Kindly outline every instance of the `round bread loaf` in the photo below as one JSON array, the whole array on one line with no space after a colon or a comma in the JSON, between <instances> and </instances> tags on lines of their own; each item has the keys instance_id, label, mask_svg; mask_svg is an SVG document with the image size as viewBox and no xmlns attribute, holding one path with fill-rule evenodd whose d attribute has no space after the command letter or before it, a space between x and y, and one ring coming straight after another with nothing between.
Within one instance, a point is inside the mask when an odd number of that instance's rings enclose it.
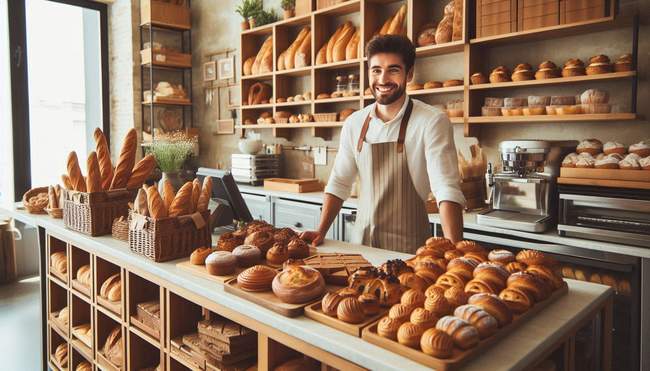
<instances>
[{"instance_id":1,"label":"round bread loaf","mask_svg":"<svg viewBox=\"0 0 650 371\"><path fill-rule=\"evenodd\" d=\"M354 324L363 322L365 315L364 310L360 302L356 298L352 297L348 297L343 299L342 299L338 306L337 311L337 318L345 322Z\"/></svg>"},{"instance_id":2,"label":"round bread loaf","mask_svg":"<svg viewBox=\"0 0 650 371\"><path fill-rule=\"evenodd\" d=\"M337 309L340 301L344 298L337 293L333 292L329 292L324 295L321 301L321 308L324 313L329 316L333 317L337 317Z\"/></svg>"},{"instance_id":3,"label":"round bread loaf","mask_svg":"<svg viewBox=\"0 0 650 371\"><path fill-rule=\"evenodd\" d=\"M399 343L408 346L412 348L418 348L420 343L420 339L425 329L420 325L409 322L404 322L399 328L397 334L397 339Z\"/></svg>"},{"instance_id":4,"label":"round bread loaf","mask_svg":"<svg viewBox=\"0 0 650 371\"><path fill-rule=\"evenodd\" d=\"M254 246L250 245L240 245L235 248L232 253L235 257L237 261L237 265L244 268L252 266L258 264L261 260L261 253L260 249Z\"/></svg>"},{"instance_id":5,"label":"round bread loaf","mask_svg":"<svg viewBox=\"0 0 650 371\"><path fill-rule=\"evenodd\" d=\"M273 268L262 265L255 265L245 270L238 275L237 281L241 288L246 291L257 292L270 290L272 282L277 273Z\"/></svg>"},{"instance_id":6,"label":"round bread loaf","mask_svg":"<svg viewBox=\"0 0 650 371\"><path fill-rule=\"evenodd\" d=\"M205 262L206 268L209 274L213 275L222 276L229 275L234 273L237 265L237 259L231 252L227 251L215 251L206 257Z\"/></svg>"},{"instance_id":7,"label":"round bread loaf","mask_svg":"<svg viewBox=\"0 0 650 371\"><path fill-rule=\"evenodd\" d=\"M421 335L420 346L423 352L434 357L443 359L451 357L453 350L453 339L448 334L441 330L434 328L430 328Z\"/></svg>"}]
</instances>

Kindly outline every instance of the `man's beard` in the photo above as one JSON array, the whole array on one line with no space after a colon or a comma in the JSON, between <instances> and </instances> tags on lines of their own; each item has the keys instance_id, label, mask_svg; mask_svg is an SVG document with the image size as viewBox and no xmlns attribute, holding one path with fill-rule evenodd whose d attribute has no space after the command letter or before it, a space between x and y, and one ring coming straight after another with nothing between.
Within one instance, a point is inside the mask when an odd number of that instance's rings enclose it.
<instances>
[{"instance_id":1,"label":"man's beard","mask_svg":"<svg viewBox=\"0 0 650 371\"><path fill-rule=\"evenodd\" d=\"M401 86L395 85L396 87L394 91L390 95L384 96L386 95L379 95L376 90L374 85L371 89L372 95L374 96L377 103L383 105L388 105L393 103L397 101L405 92L405 87Z\"/></svg>"}]
</instances>

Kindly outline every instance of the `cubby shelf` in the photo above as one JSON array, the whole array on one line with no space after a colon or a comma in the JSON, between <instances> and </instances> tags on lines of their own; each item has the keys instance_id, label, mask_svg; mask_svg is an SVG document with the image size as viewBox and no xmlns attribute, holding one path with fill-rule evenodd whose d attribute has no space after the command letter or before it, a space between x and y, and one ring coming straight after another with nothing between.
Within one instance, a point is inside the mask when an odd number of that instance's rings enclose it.
<instances>
[{"instance_id":1,"label":"cubby shelf","mask_svg":"<svg viewBox=\"0 0 650 371\"><path fill-rule=\"evenodd\" d=\"M517 81L494 83L490 83L474 85L470 85L469 89L472 90L498 89L531 86L542 86L562 84L568 84L586 82L607 80L624 79L636 77L637 75L636 71L627 71L623 72L617 72L594 75L590 75L567 77L563 77L540 80L533 80Z\"/></svg>"},{"instance_id":2,"label":"cubby shelf","mask_svg":"<svg viewBox=\"0 0 650 371\"><path fill-rule=\"evenodd\" d=\"M459 53L464 51L465 43L461 40L441 44L437 44L419 47L416 48L416 57L425 57L441 55Z\"/></svg>"},{"instance_id":3,"label":"cubby shelf","mask_svg":"<svg viewBox=\"0 0 650 371\"><path fill-rule=\"evenodd\" d=\"M269 72L260 74L252 75L242 75L241 79L244 80L267 80L272 78L274 74L273 72Z\"/></svg>"},{"instance_id":4,"label":"cubby shelf","mask_svg":"<svg viewBox=\"0 0 650 371\"><path fill-rule=\"evenodd\" d=\"M604 121L625 121L637 119L637 115L633 113L609 113L607 114L585 114L563 115L545 115L523 116L483 116L469 117L468 122L475 124L487 124L510 123L524 123L528 122L532 123L539 122L581 122Z\"/></svg>"}]
</instances>

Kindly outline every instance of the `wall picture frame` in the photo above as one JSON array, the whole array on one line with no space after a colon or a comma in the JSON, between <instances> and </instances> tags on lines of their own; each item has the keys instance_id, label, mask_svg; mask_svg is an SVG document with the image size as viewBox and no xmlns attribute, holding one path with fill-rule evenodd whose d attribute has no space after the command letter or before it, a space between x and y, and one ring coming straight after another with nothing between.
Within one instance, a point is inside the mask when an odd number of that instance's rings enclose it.
<instances>
[{"instance_id":1,"label":"wall picture frame","mask_svg":"<svg viewBox=\"0 0 650 371\"><path fill-rule=\"evenodd\" d=\"M216 62L214 61L208 61L203 64L203 78L204 82L208 82L213 81L217 79L217 71Z\"/></svg>"},{"instance_id":2,"label":"wall picture frame","mask_svg":"<svg viewBox=\"0 0 650 371\"><path fill-rule=\"evenodd\" d=\"M216 132L214 133L221 135L234 134L235 132L235 123L233 119L222 119L220 120L216 120Z\"/></svg>"},{"instance_id":3,"label":"wall picture frame","mask_svg":"<svg viewBox=\"0 0 650 371\"><path fill-rule=\"evenodd\" d=\"M234 56L224 58L217 60L218 73L218 77L220 81L234 79L235 75L235 63Z\"/></svg>"}]
</instances>

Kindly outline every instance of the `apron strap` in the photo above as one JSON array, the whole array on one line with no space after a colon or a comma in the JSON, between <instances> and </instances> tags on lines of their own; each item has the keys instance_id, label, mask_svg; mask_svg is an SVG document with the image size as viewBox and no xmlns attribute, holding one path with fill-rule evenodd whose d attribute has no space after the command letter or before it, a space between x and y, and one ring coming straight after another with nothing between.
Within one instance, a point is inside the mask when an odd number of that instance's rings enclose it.
<instances>
[{"instance_id":1,"label":"apron strap","mask_svg":"<svg viewBox=\"0 0 650 371\"><path fill-rule=\"evenodd\" d=\"M412 112L413 106L412 100L409 99L405 112L401 120L397 143L397 149L398 153L402 153L403 151L406 129ZM361 130L357 145L357 152L361 152L365 139L368 129L371 117L369 113L365 120Z\"/></svg>"}]
</instances>

